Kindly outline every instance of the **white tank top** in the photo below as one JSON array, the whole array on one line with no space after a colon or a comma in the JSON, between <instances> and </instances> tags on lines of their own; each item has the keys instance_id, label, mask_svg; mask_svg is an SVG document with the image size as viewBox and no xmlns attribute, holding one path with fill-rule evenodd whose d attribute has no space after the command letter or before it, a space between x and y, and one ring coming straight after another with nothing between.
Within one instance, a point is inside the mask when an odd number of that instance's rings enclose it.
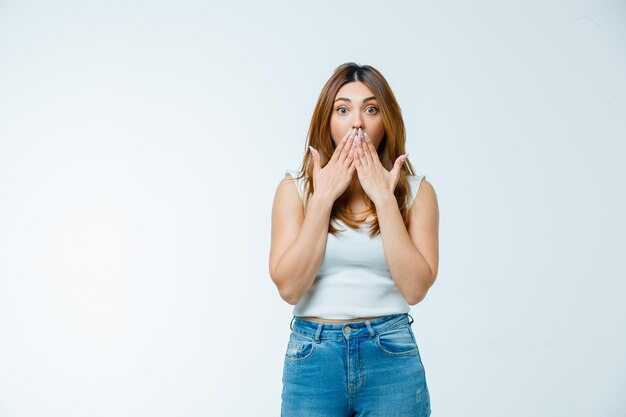
<instances>
[{"instance_id":1,"label":"white tank top","mask_svg":"<svg viewBox=\"0 0 626 417\"><path fill-rule=\"evenodd\" d=\"M396 287L385 260L381 235L371 239L368 234L368 226L364 224L358 231L352 229L339 220L333 220L333 225L343 231L334 236L329 232L323 259L314 282L307 292L294 307L293 316L312 316L328 319L349 319L397 314L410 312L410 306ZM424 175L407 176L410 186L410 195L408 207L412 205ZM304 196L306 177L298 180L296 184L301 198ZM286 173L296 178L299 172L286 169Z\"/></svg>"}]
</instances>

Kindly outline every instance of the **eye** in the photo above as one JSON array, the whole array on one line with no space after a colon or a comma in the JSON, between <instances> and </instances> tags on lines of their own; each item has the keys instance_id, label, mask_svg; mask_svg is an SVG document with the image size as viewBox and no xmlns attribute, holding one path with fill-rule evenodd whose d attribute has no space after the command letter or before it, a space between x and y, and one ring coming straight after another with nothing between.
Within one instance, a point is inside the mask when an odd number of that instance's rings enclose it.
<instances>
[{"instance_id":1,"label":"eye","mask_svg":"<svg viewBox=\"0 0 626 417\"><path fill-rule=\"evenodd\" d=\"M375 114L379 112L379 108L375 106L369 106L368 105L367 110L372 109L375 111L371 112L367 112L370 114ZM341 114L345 114L347 112L342 112L341 110L345 110L347 111L347 108L343 106L340 107L335 110Z\"/></svg>"}]
</instances>

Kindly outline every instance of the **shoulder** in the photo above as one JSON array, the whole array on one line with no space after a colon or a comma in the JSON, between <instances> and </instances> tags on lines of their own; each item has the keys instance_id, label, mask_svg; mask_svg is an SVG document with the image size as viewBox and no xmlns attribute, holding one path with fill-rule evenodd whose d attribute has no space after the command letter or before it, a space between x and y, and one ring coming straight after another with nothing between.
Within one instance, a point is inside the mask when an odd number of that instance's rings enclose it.
<instances>
[{"instance_id":1,"label":"shoulder","mask_svg":"<svg viewBox=\"0 0 626 417\"><path fill-rule=\"evenodd\" d=\"M281 184L293 184L286 187L290 188L294 188L296 189L301 200L304 200L306 179L307 179L305 175L301 176L301 172L298 170L285 169L284 173L285 177L281 180Z\"/></svg>"},{"instance_id":2,"label":"shoulder","mask_svg":"<svg viewBox=\"0 0 626 417\"><path fill-rule=\"evenodd\" d=\"M428 198L436 198L436 195L434 187L431 182L426 179L425 176L421 176L421 180L419 182L419 187L417 191L416 200Z\"/></svg>"},{"instance_id":3,"label":"shoulder","mask_svg":"<svg viewBox=\"0 0 626 417\"><path fill-rule=\"evenodd\" d=\"M284 175L279 182L276 189L275 198L278 202L289 201L293 204L298 203L302 206L304 188L303 187L304 178L298 178L300 172L296 170L284 169Z\"/></svg>"},{"instance_id":4,"label":"shoulder","mask_svg":"<svg viewBox=\"0 0 626 417\"><path fill-rule=\"evenodd\" d=\"M277 192L285 192L286 190L295 191L299 191L299 180L297 180L297 175L298 175L297 171L289 170L285 170L284 175L279 182L277 188Z\"/></svg>"},{"instance_id":5,"label":"shoulder","mask_svg":"<svg viewBox=\"0 0 626 417\"><path fill-rule=\"evenodd\" d=\"M283 222L289 222L300 217L304 211L304 206L298 187L295 183L294 178L286 174L279 182L276 188L272 208L272 213L273 223L279 225Z\"/></svg>"},{"instance_id":6,"label":"shoulder","mask_svg":"<svg viewBox=\"0 0 626 417\"><path fill-rule=\"evenodd\" d=\"M431 182L427 180L425 175L417 175L409 177L412 182L412 188L413 201L410 210L413 213L420 211L437 208L437 197L435 189Z\"/></svg>"}]
</instances>

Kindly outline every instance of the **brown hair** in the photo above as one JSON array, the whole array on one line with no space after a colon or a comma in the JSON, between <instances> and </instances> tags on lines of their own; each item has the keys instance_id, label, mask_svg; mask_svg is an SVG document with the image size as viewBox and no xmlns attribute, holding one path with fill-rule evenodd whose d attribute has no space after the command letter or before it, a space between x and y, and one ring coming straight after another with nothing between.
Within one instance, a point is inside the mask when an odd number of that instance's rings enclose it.
<instances>
[{"instance_id":1,"label":"brown hair","mask_svg":"<svg viewBox=\"0 0 626 417\"><path fill-rule=\"evenodd\" d=\"M310 145L319 151L322 169L334 153L335 146L330 133L330 121L334 100L338 92L345 84L356 81L361 81L370 89L378 101L384 126L385 133L378 147L377 152L382 164L386 169L391 170L396 159L405 153L406 132L400 108L392 91L382 74L374 68L368 65L358 65L350 61L337 67L322 89L315 107L308 132L304 158L300 168L298 179L306 177L304 193L305 203L314 192L313 185L313 163L312 156L309 151ZM402 166L400 176L394 193L405 225L409 224L409 215L407 207L407 196L410 190L407 175L414 175L414 170L407 157ZM339 219L349 227L357 229L360 223L348 217L347 207L348 189L334 202L330 216L329 233L334 234L343 231L332 226L332 219ZM365 195L366 204L368 208L365 214L366 219L372 214L376 217L368 224L372 227L368 235L373 238L380 233L375 207L372 201ZM355 170L353 175L357 175Z\"/></svg>"}]
</instances>

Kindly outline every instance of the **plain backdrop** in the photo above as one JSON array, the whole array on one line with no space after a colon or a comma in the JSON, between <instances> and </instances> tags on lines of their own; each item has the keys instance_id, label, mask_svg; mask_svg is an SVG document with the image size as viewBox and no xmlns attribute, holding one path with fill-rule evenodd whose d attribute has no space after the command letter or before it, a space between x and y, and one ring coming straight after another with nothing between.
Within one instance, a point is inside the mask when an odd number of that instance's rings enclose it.
<instances>
[{"instance_id":1,"label":"plain backdrop","mask_svg":"<svg viewBox=\"0 0 626 417\"><path fill-rule=\"evenodd\" d=\"M282 300L268 273L273 194L286 169L298 169L306 148L306 134L319 92L336 67L345 62L373 65L385 75L400 104L406 124L409 160L436 188L440 210L440 262L438 278L425 299L410 310L430 390L432 417L621 417L626 416L626 269L622 260L626 247L626 3L622 1L395 1L297 2L95 1L0 1L0 417L118 416L279 416L281 376L293 307Z\"/></svg>"}]
</instances>

